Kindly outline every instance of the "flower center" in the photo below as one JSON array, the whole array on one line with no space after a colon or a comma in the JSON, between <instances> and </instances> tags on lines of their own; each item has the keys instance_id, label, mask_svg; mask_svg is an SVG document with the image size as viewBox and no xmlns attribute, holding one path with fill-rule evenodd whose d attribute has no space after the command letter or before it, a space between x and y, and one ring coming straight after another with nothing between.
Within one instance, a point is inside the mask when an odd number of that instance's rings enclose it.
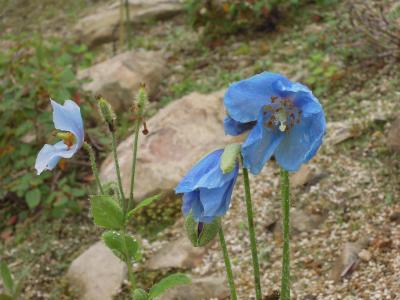
<instances>
[{"instance_id":1,"label":"flower center","mask_svg":"<svg viewBox=\"0 0 400 300\"><path fill-rule=\"evenodd\" d=\"M67 145L68 149L70 149L76 141L76 139L75 135L70 132L59 132L55 135L58 137L63 140L64 144Z\"/></svg>"},{"instance_id":2,"label":"flower center","mask_svg":"<svg viewBox=\"0 0 400 300\"><path fill-rule=\"evenodd\" d=\"M264 121L266 127L273 128L277 127L281 132L286 132L293 128L295 124L299 124L301 121L301 117L302 111L300 110L294 105L292 100L287 98L280 98L272 95L271 99L271 103L264 106L263 111L265 117Z\"/></svg>"}]
</instances>

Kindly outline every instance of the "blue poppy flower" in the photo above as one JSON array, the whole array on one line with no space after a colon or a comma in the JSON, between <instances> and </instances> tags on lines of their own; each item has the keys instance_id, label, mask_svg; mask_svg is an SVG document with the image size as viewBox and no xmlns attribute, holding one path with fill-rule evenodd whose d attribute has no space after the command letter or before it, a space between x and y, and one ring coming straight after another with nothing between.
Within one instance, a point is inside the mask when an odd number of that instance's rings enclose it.
<instances>
[{"instance_id":1,"label":"blue poppy flower","mask_svg":"<svg viewBox=\"0 0 400 300\"><path fill-rule=\"evenodd\" d=\"M83 122L79 106L74 102L70 100L65 101L64 105L61 105L51 99L51 104L53 108L53 120L55 128L65 132L58 135L63 138L63 140L53 145L45 144L38 154L35 165L38 176L45 170L52 170L61 158L71 158L79 149L82 145L84 140L84 133Z\"/></svg>"},{"instance_id":2,"label":"blue poppy flower","mask_svg":"<svg viewBox=\"0 0 400 300\"><path fill-rule=\"evenodd\" d=\"M215 217L225 215L229 207L233 188L238 174L238 163L231 172L223 174L220 165L221 156L224 150L220 149L209 154L197 163L179 183L175 190L176 193L183 193L183 201L182 210L185 216L192 212L194 219L198 222L211 223Z\"/></svg>"},{"instance_id":3,"label":"blue poppy flower","mask_svg":"<svg viewBox=\"0 0 400 300\"><path fill-rule=\"evenodd\" d=\"M286 170L293 172L298 170L302 164L308 162L316 153L322 143L326 127L324 112L318 100L308 88L300 83L292 82L280 74L265 72L231 84L224 96L224 102L228 115L225 119L224 126L226 134L237 135L249 129L249 134L242 146L242 154L245 167L249 169L251 173L258 174L266 162L274 155L279 165Z\"/></svg>"}]
</instances>

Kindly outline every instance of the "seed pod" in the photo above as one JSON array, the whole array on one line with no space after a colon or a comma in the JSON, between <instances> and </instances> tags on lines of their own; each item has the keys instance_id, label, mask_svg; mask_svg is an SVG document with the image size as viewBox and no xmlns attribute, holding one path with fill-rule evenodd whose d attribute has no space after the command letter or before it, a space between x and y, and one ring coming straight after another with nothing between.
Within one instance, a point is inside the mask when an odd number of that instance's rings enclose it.
<instances>
[{"instance_id":1,"label":"seed pod","mask_svg":"<svg viewBox=\"0 0 400 300\"><path fill-rule=\"evenodd\" d=\"M116 117L114 112L111 106L107 100L103 98L101 98L98 100L98 104L100 112L105 122L108 124L110 131L114 131L115 129L115 121Z\"/></svg>"}]
</instances>

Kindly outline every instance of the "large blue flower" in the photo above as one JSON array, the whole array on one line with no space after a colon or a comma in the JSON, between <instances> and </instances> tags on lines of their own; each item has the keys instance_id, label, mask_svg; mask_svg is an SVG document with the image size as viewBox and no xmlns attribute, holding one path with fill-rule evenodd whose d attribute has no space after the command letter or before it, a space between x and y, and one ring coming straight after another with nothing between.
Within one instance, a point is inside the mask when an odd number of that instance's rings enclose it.
<instances>
[{"instance_id":1,"label":"large blue flower","mask_svg":"<svg viewBox=\"0 0 400 300\"><path fill-rule=\"evenodd\" d=\"M224 97L224 102L228 115L224 122L225 132L230 135L237 135L249 129L249 134L242 147L242 153L244 161L244 166L254 174L258 174L269 158L274 155L279 165L288 171L294 172L298 170L302 164L308 162L316 153L322 142L326 127L324 112L318 100L308 88L300 83L292 82L280 74L265 72L230 85Z\"/></svg>"},{"instance_id":2,"label":"large blue flower","mask_svg":"<svg viewBox=\"0 0 400 300\"><path fill-rule=\"evenodd\" d=\"M51 99L51 104L53 108L53 120L55 128L65 132L63 135L63 140L53 145L45 144L38 154L35 165L38 175L42 173L43 170L52 170L61 158L71 158L79 149L82 145L84 140L84 133L83 122L79 106L74 102L70 100L65 101L64 105L61 105Z\"/></svg>"},{"instance_id":3,"label":"large blue flower","mask_svg":"<svg viewBox=\"0 0 400 300\"><path fill-rule=\"evenodd\" d=\"M232 172L223 174L220 165L221 156L224 150L220 149L209 154L197 163L179 183L175 190L176 193L184 193L183 200L182 210L185 216L191 211L196 222L211 223L215 217L225 215L229 207L233 188L238 174L238 166L237 162Z\"/></svg>"}]
</instances>

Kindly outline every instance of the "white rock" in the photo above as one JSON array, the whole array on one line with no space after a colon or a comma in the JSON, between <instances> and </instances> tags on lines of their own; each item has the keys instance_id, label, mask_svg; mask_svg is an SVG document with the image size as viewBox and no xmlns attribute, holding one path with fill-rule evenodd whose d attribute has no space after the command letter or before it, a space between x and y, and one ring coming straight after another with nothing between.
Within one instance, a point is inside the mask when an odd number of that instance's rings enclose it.
<instances>
[{"instance_id":1,"label":"white rock","mask_svg":"<svg viewBox=\"0 0 400 300\"><path fill-rule=\"evenodd\" d=\"M117 39L119 34L120 14L120 1L118 0L113 3L99 7L94 13L83 18L77 23L74 30L78 36L80 41L92 46ZM173 16L183 11L183 6L181 0L129 0L130 23L135 24L142 23L151 20L165 19Z\"/></svg>"},{"instance_id":2,"label":"white rock","mask_svg":"<svg viewBox=\"0 0 400 300\"><path fill-rule=\"evenodd\" d=\"M71 287L79 291L80 291L80 299L85 300L111 300L115 294L117 294L123 281L126 277L126 265L114 255L111 250L108 249L103 242L99 241L88 249L72 262L67 273L67 278Z\"/></svg>"},{"instance_id":3,"label":"white rock","mask_svg":"<svg viewBox=\"0 0 400 300\"><path fill-rule=\"evenodd\" d=\"M160 297L156 299L160 300L192 300L215 299L227 299L230 294L227 283L224 278L215 276L209 276L211 277L199 278L192 278L192 284L188 285L181 285L171 289L165 293Z\"/></svg>"},{"instance_id":4,"label":"white rock","mask_svg":"<svg viewBox=\"0 0 400 300\"><path fill-rule=\"evenodd\" d=\"M91 81L84 84L83 89L90 92L94 95L100 95L109 101L112 105L114 110L119 111L126 110L131 107L136 93L139 88L141 83L145 83L148 92L150 97L156 92L165 71L165 63L160 52L150 51L129 51L120 54L110 59L78 72L78 78L83 79L87 78Z\"/></svg>"},{"instance_id":5,"label":"white rock","mask_svg":"<svg viewBox=\"0 0 400 300\"><path fill-rule=\"evenodd\" d=\"M223 128L223 119L225 114L222 101L223 91L207 94L192 93L173 102L161 110L146 123L150 133L146 136L140 135L138 159L137 163L135 189L135 199L141 199L146 196L151 195L161 190L172 190L178 182L198 160L208 153L223 146L232 139L225 136ZM118 146L118 152L122 176L123 189L128 193L130 184L130 180L132 156L132 145L133 139L131 135ZM101 166L101 178L105 181L115 180L115 170L111 153Z\"/></svg>"},{"instance_id":6,"label":"white rock","mask_svg":"<svg viewBox=\"0 0 400 300\"><path fill-rule=\"evenodd\" d=\"M154 256L149 259L146 264L146 269L154 270L171 268L188 269L201 265L203 257L206 252L206 247L193 247L191 243L186 236L182 236L182 237L170 242L165 246L155 253Z\"/></svg>"}]
</instances>

